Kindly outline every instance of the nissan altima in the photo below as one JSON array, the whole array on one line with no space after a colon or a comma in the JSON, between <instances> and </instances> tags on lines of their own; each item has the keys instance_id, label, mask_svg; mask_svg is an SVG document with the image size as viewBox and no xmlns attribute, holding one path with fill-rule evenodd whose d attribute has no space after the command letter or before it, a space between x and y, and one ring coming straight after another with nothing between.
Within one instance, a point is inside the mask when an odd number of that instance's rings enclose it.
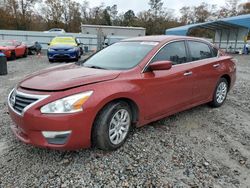
<instances>
[{"instance_id":1,"label":"nissan altima","mask_svg":"<svg viewBox=\"0 0 250 188\"><path fill-rule=\"evenodd\" d=\"M220 107L225 101L228 93L235 83L236 77L236 65L234 59L216 48L213 44L198 38L174 36L148 36L124 40L114 44L100 51L86 60L73 64L62 65L32 74L20 82L9 94L8 101L9 113L15 124L11 127L16 137L25 143L40 147L67 150L74 150L93 146L105 150L115 150L124 144L132 128L139 127L181 111L209 102L212 107Z\"/></svg>"}]
</instances>

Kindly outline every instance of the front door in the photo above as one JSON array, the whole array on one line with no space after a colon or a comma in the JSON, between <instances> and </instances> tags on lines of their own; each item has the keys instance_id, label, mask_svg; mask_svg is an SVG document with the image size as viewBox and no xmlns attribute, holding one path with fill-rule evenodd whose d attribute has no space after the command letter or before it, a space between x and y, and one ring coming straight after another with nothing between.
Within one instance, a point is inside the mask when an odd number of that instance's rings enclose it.
<instances>
[{"instance_id":1,"label":"front door","mask_svg":"<svg viewBox=\"0 0 250 188\"><path fill-rule=\"evenodd\" d=\"M157 61L163 61L165 60L172 61L173 65L170 70L148 71L142 73L142 79L144 83L144 92L143 99L146 101L144 105L144 109L146 109L145 115L145 119L153 119L163 115L178 111L185 107L189 105L192 100L193 78L192 68L192 64L187 63L187 53L186 46L184 41L176 41L168 44L160 50L160 51L153 59L150 63L153 63Z\"/></svg>"}]
</instances>

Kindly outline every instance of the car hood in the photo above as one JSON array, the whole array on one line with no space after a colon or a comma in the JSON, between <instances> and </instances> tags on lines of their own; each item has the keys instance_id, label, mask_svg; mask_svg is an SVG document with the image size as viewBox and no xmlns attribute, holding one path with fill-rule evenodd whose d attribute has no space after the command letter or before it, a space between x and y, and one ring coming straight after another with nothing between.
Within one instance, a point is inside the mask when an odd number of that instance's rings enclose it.
<instances>
[{"instance_id":1,"label":"car hood","mask_svg":"<svg viewBox=\"0 0 250 188\"><path fill-rule=\"evenodd\" d=\"M70 49L75 47L78 45L71 43L73 44L52 44L48 47L52 49L59 50Z\"/></svg>"},{"instance_id":2,"label":"car hood","mask_svg":"<svg viewBox=\"0 0 250 188\"><path fill-rule=\"evenodd\" d=\"M110 70L106 70L89 68L81 66L74 64L59 66L43 70L35 73L25 78L24 80L20 82L18 87L23 87L21 88L27 89L43 91L55 91L64 90L85 85L90 84L106 81L114 79L118 77L121 71Z\"/></svg>"}]
</instances>

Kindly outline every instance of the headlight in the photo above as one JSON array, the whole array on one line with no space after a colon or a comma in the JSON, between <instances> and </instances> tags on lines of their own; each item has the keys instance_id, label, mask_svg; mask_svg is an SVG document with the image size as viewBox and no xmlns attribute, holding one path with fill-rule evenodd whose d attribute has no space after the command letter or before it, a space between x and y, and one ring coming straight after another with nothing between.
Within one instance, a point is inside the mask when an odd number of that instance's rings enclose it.
<instances>
[{"instance_id":1,"label":"headlight","mask_svg":"<svg viewBox=\"0 0 250 188\"><path fill-rule=\"evenodd\" d=\"M77 49L77 48L72 48L67 51L73 52L78 50Z\"/></svg>"},{"instance_id":2,"label":"headlight","mask_svg":"<svg viewBox=\"0 0 250 188\"><path fill-rule=\"evenodd\" d=\"M82 107L82 106L88 99L91 95L92 95L93 91L86 91L88 92L81 93L63 98L50 103L46 105L41 108L41 113L46 114L50 114L50 113L54 114L67 113L73 113L78 112L83 110Z\"/></svg>"},{"instance_id":3,"label":"headlight","mask_svg":"<svg viewBox=\"0 0 250 188\"><path fill-rule=\"evenodd\" d=\"M48 51L52 52L50 51L56 51L54 49L50 48L48 48Z\"/></svg>"}]
</instances>

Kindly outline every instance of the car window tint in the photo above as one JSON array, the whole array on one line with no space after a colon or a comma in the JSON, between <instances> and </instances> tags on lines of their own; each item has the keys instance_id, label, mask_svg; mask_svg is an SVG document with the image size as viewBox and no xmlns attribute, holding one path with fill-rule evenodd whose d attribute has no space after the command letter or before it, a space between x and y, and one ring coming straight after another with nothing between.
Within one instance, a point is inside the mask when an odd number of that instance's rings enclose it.
<instances>
[{"instance_id":1,"label":"car window tint","mask_svg":"<svg viewBox=\"0 0 250 188\"><path fill-rule=\"evenodd\" d=\"M178 64L179 64L187 62L187 57L185 45L184 41L180 41L178 42L173 42L169 44L168 44L159 51L157 55L153 58L152 63L158 61L167 61L165 60L172 61L173 65Z\"/></svg>"},{"instance_id":2,"label":"car window tint","mask_svg":"<svg viewBox=\"0 0 250 188\"><path fill-rule=\"evenodd\" d=\"M188 41L190 52L191 60L194 61L205 59L213 57L213 55L210 48L207 44L200 42L192 41Z\"/></svg>"}]
</instances>

